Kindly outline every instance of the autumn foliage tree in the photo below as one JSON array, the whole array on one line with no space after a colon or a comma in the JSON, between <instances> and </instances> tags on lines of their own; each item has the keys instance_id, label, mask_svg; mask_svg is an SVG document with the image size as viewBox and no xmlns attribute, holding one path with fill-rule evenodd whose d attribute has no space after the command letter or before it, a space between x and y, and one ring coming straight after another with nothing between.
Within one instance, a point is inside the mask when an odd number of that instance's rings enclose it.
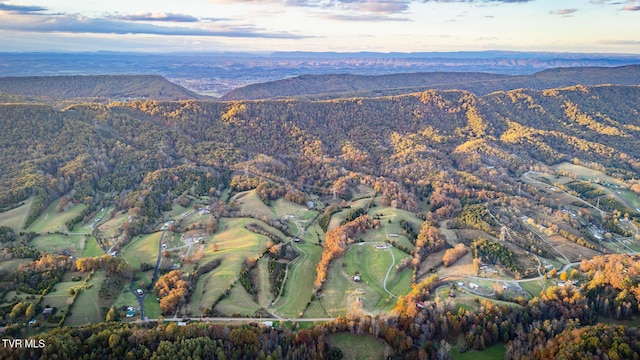
<instances>
[{"instance_id":1,"label":"autumn foliage tree","mask_svg":"<svg viewBox=\"0 0 640 360\"><path fill-rule=\"evenodd\" d=\"M168 314L173 313L177 310L179 306L184 300L188 293L188 284L182 277L182 272L179 270L174 270L159 278L154 289L157 295L160 299L160 306L163 314Z\"/></svg>"},{"instance_id":2,"label":"autumn foliage tree","mask_svg":"<svg viewBox=\"0 0 640 360\"><path fill-rule=\"evenodd\" d=\"M442 260L445 267L448 267L452 265L459 259L468 253L469 250L464 244L460 243L453 248L447 250L444 255Z\"/></svg>"}]
</instances>

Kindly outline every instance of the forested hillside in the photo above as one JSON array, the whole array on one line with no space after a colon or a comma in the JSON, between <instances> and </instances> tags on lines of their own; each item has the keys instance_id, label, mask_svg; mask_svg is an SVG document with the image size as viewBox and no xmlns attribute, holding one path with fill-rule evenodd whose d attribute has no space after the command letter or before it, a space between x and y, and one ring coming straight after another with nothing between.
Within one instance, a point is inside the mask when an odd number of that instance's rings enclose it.
<instances>
[{"instance_id":1,"label":"forested hillside","mask_svg":"<svg viewBox=\"0 0 640 360\"><path fill-rule=\"evenodd\" d=\"M574 341L581 354L620 357L637 352L638 332L630 328L596 325L600 318L616 323L638 319L640 224L640 85L577 85L561 88L497 91L481 96L462 90L433 90L372 98L252 100L241 101L153 100L41 104L20 103L21 97L3 96L0 113L0 322L7 337L43 339L44 349L9 349L6 358L91 357L169 358L186 356L228 358L341 358L332 336L342 334L373 337L389 356L400 358L448 358L452 343L462 352L496 346L507 359L562 356L572 352L562 342ZM186 325L187 320L218 321L221 316L252 323L238 326L208 323ZM326 323L303 330L284 319ZM275 319L277 323L257 325L252 319ZM186 319L182 325L163 323L163 316L173 320ZM612 340L588 341L603 333ZM118 323L148 318L144 323Z\"/></svg>"},{"instance_id":2,"label":"forested hillside","mask_svg":"<svg viewBox=\"0 0 640 360\"><path fill-rule=\"evenodd\" d=\"M439 90L455 89L468 91L480 96L497 91L506 91L523 88L541 90L551 88L571 86L579 84L586 85L614 84L621 85L640 85L640 65L605 68L599 67L569 68L560 68L541 71L530 75L505 75L485 73L445 72L436 72L405 74L377 75L369 76L345 74L323 75L306 75L270 82L250 85L233 90L221 98L225 100L242 100L299 97L325 99L345 97L374 97L395 95L432 89Z\"/></svg>"},{"instance_id":3,"label":"forested hillside","mask_svg":"<svg viewBox=\"0 0 640 360\"><path fill-rule=\"evenodd\" d=\"M16 95L53 100L76 99L96 100L107 101L112 100L116 101L138 99L173 100L200 99L206 98L177 85L172 83L160 76L150 75L94 75L86 76L75 75L71 76L36 76L14 77L0 77L0 92Z\"/></svg>"},{"instance_id":4,"label":"forested hillside","mask_svg":"<svg viewBox=\"0 0 640 360\"><path fill-rule=\"evenodd\" d=\"M261 154L271 157L278 177L300 186L324 186L352 172L401 184L390 195L408 209L415 208L412 194L427 184L442 180L442 173L450 174L447 181L458 182L454 169L474 171L483 165L499 165L514 173L526 171L529 165L539 161L549 165L576 158L586 162L596 162L608 170L630 178L638 176L640 169L639 147L640 129L636 105L640 100L640 87L607 86L589 87L580 86L546 91L520 90L496 93L481 97L463 91L427 92L384 98L322 101L216 102L136 102L115 104L109 107L98 105L76 105L59 111L45 105L4 105L0 107L2 154L0 205L5 206L24 199L36 191L61 194L76 188L78 200L98 192L134 190L149 171L189 164L223 170Z\"/></svg>"}]
</instances>

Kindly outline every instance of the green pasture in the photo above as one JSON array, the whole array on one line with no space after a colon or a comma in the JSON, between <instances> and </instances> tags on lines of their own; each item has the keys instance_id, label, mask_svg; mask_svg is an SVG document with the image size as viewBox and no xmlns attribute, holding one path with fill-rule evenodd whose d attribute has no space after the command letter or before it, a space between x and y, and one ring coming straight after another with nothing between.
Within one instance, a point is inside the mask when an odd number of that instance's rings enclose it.
<instances>
[{"instance_id":1,"label":"green pasture","mask_svg":"<svg viewBox=\"0 0 640 360\"><path fill-rule=\"evenodd\" d=\"M85 246L82 253L82 257L90 257L101 256L105 253L99 245L95 237L91 236L85 240Z\"/></svg>"},{"instance_id":2,"label":"green pasture","mask_svg":"<svg viewBox=\"0 0 640 360\"><path fill-rule=\"evenodd\" d=\"M159 301L156 300L156 295L150 294L145 297L144 304L144 317L151 319L156 319L161 316L161 310L160 306Z\"/></svg>"},{"instance_id":3,"label":"green pasture","mask_svg":"<svg viewBox=\"0 0 640 360\"><path fill-rule=\"evenodd\" d=\"M271 202L270 207L272 211L276 215L281 218L287 215L294 215L297 217L301 216L306 213L308 209L305 205L301 205L288 201L283 198L280 198L276 200Z\"/></svg>"},{"instance_id":4,"label":"green pasture","mask_svg":"<svg viewBox=\"0 0 640 360\"><path fill-rule=\"evenodd\" d=\"M319 296L328 314L333 317L347 314L348 297L355 292L357 288L360 288L359 284L353 281L352 274L347 274L343 265L346 258L342 257L333 260L329 267L327 275L327 279L323 285L322 290Z\"/></svg>"},{"instance_id":5,"label":"green pasture","mask_svg":"<svg viewBox=\"0 0 640 360\"><path fill-rule=\"evenodd\" d=\"M265 205L259 197L255 190L248 191L242 192L233 196L230 201L231 202L235 201L239 206L241 210L247 213L253 214L260 217L265 216L268 218L278 218L279 216L273 212L269 206Z\"/></svg>"},{"instance_id":6,"label":"green pasture","mask_svg":"<svg viewBox=\"0 0 640 360\"><path fill-rule=\"evenodd\" d=\"M99 303L99 291L106 276L105 271L97 271L92 275L85 288L82 288L70 311L71 315L66 318L65 325L70 326L75 326L92 323L97 323L104 320Z\"/></svg>"},{"instance_id":7,"label":"green pasture","mask_svg":"<svg viewBox=\"0 0 640 360\"><path fill-rule=\"evenodd\" d=\"M12 272L16 270L20 264L32 262L30 261L34 260L29 258L27 259L17 259L2 261L0 263L0 271L5 271Z\"/></svg>"},{"instance_id":8,"label":"green pasture","mask_svg":"<svg viewBox=\"0 0 640 360\"><path fill-rule=\"evenodd\" d=\"M45 235L39 235L30 241L30 245L41 251L51 253L60 253L64 250L69 250L78 257L82 255L85 243L84 236L72 236L61 234L47 234Z\"/></svg>"},{"instance_id":9,"label":"green pasture","mask_svg":"<svg viewBox=\"0 0 640 360\"><path fill-rule=\"evenodd\" d=\"M258 263L256 273L256 286L258 290L257 299L258 297L258 304L262 307L267 308L270 303L274 300L274 295L271 294L270 290L271 286L269 277L270 275L268 269L269 256L264 256Z\"/></svg>"},{"instance_id":10,"label":"green pasture","mask_svg":"<svg viewBox=\"0 0 640 360\"><path fill-rule=\"evenodd\" d=\"M35 198L31 197L24 201L23 205L11 210L0 213L0 226L7 226L13 229L18 234L23 227L23 226L31 210L32 205Z\"/></svg>"},{"instance_id":11,"label":"green pasture","mask_svg":"<svg viewBox=\"0 0 640 360\"><path fill-rule=\"evenodd\" d=\"M35 222L30 225L27 230L38 233L55 232L68 232L65 223L77 216L86 208L86 205L82 204L75 205L65 212L57 213L55 210L60 200L58 199L51 204L46 210L46 211L37 218Z\"/></svg>"},{"instance_id":12,"label":"green pasture","mask_svg":"<svg viewBox=\"0 0 640 360\"><path fill-rule=\"evenodd\" d=\"M137 308L139 307L139 302L138 304L137 298L129 289L129 283L127 282L123 288L120 294L116 300L113 305L118 309L124 306L133 306ZM156 296L148 295L154 298L154 301Z\"/></svg>"},{"instance_id":13,"label":"green pasture","mask_svg":"<svg viewBox=\"0 0 640 360\"><path fill-rule=\"evenodd\" d=\"M556 170L564 170L572 173L578 176L578 179L583 180L590 180L597 179L611 183L619 185L623 185L625 183L620 180L605 174L603 172L567 162L565 162L552 166Z\"/></svg>"},{"instance_id":14,"label":"green pasture","mask_svg":"<svg viewBox=\"0 0 640 360\"><path fill-rule=\"evenodd\" d=\"M260 307L247 292L242 285L238 282L232 289L229 295L218 303L215 308L222 313L228 315L253 316Z\"/></svg>"},{"instance_id":15,"label":"green pasture","mask_svg":"<svg viewBox=\"0 0 640 360\"><path fill-rule=\"evenodd\" d=\"M98 227L98 228L102 233L102 238L109 238L114 236L120 233L120 228L123 223L128 220L128 216L129 216L128 212L124 212L124 215L120 210L114 217L109 219L109 215L106 216Z\"/></svg>"},{"instance_id":16,"label":"green pasture","mask_svg":"<svg viewBox=\"0 0 640 360\"><path fill-rule=\"evenodd\" d=\"M6 305L11 303L15 300L22 302L30 302L34 303L38 301L40 297L40 295L36 295L33 299L27 299L27 297L31 294L13 290L15 291L9 291L4 298L5 299L0 299L0 305Z\"/></svg>"},{"instance_id":17,"label":"green pasture","mask_svg":"<svg viewBox=\"0 0 640 360\"><path fill-rule=\"evenodd\" d=\"M143 262L155 265L158 255L159 243L163 232L156 232L151 234L142 236L137 236L128 244L122 249L122 254L133 269L139 269L141 264Z\"/></svg>"},{"instance_id":18,"label":"green pasture","mask_svg":"<svg viewBox=\"0 0 640 360\"><path fill-rule=\"evenodd\" d=\"M327 342L330 346L339 348L343 352L343 359L365 360L384 359L386 344L375 337L371 335L356 335L349 333L337 333L327 337Z\"/></svg>"},{"instance_id":19,"label":"green pasture","mask_svg":"<svg viewBox=\"0 0 640 360\"><path fill-rule=\"evenodd\" d=\"M284 289L284 294L275 305L274 310L279 314L285 317L298 317L299 313L303 311L313 292L313 286L316 276L316 266L320 259L322 251L321 247L308 242L301 244L294 244L294 248L301 254L290 267Z\"/></svg>"},{"instance_id":20,"label":"green pasture","mask_svg":"<svg viewBox=\"0 0 640 360\"><path fill-rule=\"evenodd\" d=\"M222 259L222 264L209 273L201 275L197 282L195 290L191 300L191 307L195 313L200 313L211 306L220 296L239 276L239 272L246 258L259 256L269 239L265 236L254 233L244 228L247 224L258 222L254 219L240 218L234 219L222 218L218 227L219 232L213 235L212 239L206 246L205 256L199 263L204 264L217 258ZM213 252L210 247L215 242L218 251Z\"/></svg>"}]
</instances>

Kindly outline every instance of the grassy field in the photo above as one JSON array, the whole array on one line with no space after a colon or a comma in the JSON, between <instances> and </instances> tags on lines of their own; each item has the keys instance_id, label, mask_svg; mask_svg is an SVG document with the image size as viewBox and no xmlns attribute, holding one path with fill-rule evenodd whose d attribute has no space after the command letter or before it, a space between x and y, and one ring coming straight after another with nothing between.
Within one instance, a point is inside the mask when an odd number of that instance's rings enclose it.
<instances>
[{"instance_id":1,"label":"grassy field","mask_svg":"<svg viewBox=\"0 0 640 360\"><path fill-rule=\"evenodd\" d=\"M256 285L258 289L258 304L262 307L267 308L270 303L274 300L274 296L271 294L270 289L271 285L270 284L268 268L269 257L265 255L258 263Z\"/></svg>"},{"instance_id":2,"label":"grassy field","mask_svg":"<svg viewBox=\"0 0 640 360\"><path fill-rule=\"evenodd\" d=\"M151 295L146 296L144 302L144 315L145 317L150 319L154 319L158 318L161 314L160 304L159 303L156 299L156 298L153 294L149 294Z\"/></svg>"},{"instance_id":3,"label":"grassy field","mask_svg":"<svg viewBox=\"0 0 640 360\"><path fill-rule=\"evenodd\" d=\"M62 253L63 250L68 250L76 256L81 256L85 245L84 236L71 236L59 234L52 234L48 235L42 235L38 236L31 241L29 244L39 250L50 253Z\"/></svg>"},{"instance_id":4,"label":"grassy field","mask_svg":"<svg viewBox=\"0 0 640 360\"><path fill-rule=\"evenodd\" d=\"M348 333L339 333L329 336L327 339L327 343L333 347L336 347L342 350L344 359L368 360L379 359L385 359L385 348L388 346L373 336L361 336Z\"/></svg>"},{"instance_id":5,"label":"grassy field","mask_svg":"<svg viewBox=\"0 0 640 360\"><path fill-rule=\"evenodd\" d=\"M562 170L570 172L577 175L578 179L582 180L586 180L599 179L599 180L618 185L622 185L625 183L620 180L607 175L600 171L591 169L583 166L577 165L568 162L564 162L553 166L554 170Z\"/></svg>"},{"instance_id":6,"label":"grassy field","mask_svg":"<svg viewBox=\"0 0 640 360\"><path fill-rule=\"evenodd\" d=\"M81 204L76 205L64 212L60 213L56 213L55 210L60 200L56 200L50 205L42 215L38 217L34 223L29 226L28 230L38 233L55 232L57 231L62 232L68 232L65 223L75 217L79 215L86 206L87 205Z\"/></svg>"},{"instance_id":7,"label":"grassy field","mask_svg":"<svg viewBox=\"0 0 640 360\"><path fill-rule=\"evenodd\" d=\"M311 296L313 289L313 283L315 279L315 268L320 259L322 251L322 247L308 243L293 245L299 251L301 255L290 268L284 290L284 294L275 306L275 311L285 317L297 317L304 309Z\"/></svg>"},{"instance_id":8,"label":"grassy field","mask_svg":"<svg viewBox=\"0 0 640 360\"><path fill-rule=\"evenodd\" d=\"M129 286L128 282L125 287L123 289L119 296L116 300L113 305L114 306L119 309L120 308L124 306L133 306L137 308L138 308L139 305L136 297L133 293L129 291Z\"/></svg>"},{"instance_id":9,"label":"grassy field","mask_svg":"<svg viewBox=\"0 0 640 360\"><path fill-rule=\"evenodd\" d=\"M454 360L488 360L503 359L506 352L505 344L499 343L488 347L481 351L471 350L467 351L464 353L460 353L460 345L452 347L450 354Z\"/></svg>"},{"instance_id":10,"label":"grassy field","mask_svg":"<svg viewBox=\"0 0 640 360\"><path fill-rule=\"evenodd\" d=\"M31 207L35 198L30 196L24 203L24 204L14 209L4 212L0 213L0 226L7 226L13 229L17 233L21 230L31 210Z\"/></svg>"},{"instance_id":11,"label":"grassy field","mask_svg":"<svg viewBox=\"0 0 640 360\"><path fill-rule=\"evenodd\" d=\"M104 254L104 252L100 246L99 245L95 237L91 236L85 241L85 246L83 250L82 255L84 257L91 257L100 256Z\"/></svg>"},{"instance_id":12,"label":"grassy field","mask_svg":"<svg viewBox=\"0 0 640 360\"><path fill-rule=\"evenodd\" d=\"M263 203L257 194L255 190L251 190L236 194L231 198L230 202L236 202L239 206L242 211L253 214L260 217L265 216L270 219L279 218L279 216L273 212L271 208Z\"/></svg>"},{"instance_id":13,"label":"grassy field","mask_svg":"<svg viewBox=\"0 0 640 360\"><path fill-rule=\"evenodd\" d=\"M54 286L54 291L52 291L46 295L44 297L41 303L44 307L56 307L58 311L61 310L66 310L68 305L73 304L73 297L74 297L71 293L71 289L79 289L84 286L84 281L89 274L83 274L82 280L78 281L64 281L59 283Z\"/></svg>"},{"instance_id":14,"label":"grassy field","mask_svg":"<svg viewBox=\"0 0 640 360\"><path fill-rule=\"evenodd\" d=\"M133 240L122 249L122 253L129 264L135 269L140 269L140 264L144 262L155 265L157 258L160 239L162 235L162 232L155 232L155 233L147 235L135 237Z\"/></svg>"},{"instance_id":15,"label":"grassy field","mask_svg":"<svg viewBox=\"0 0 640 360\"><path fill-rule=\"evenodd\" d=\"M33 260L34 259L12 259L14 260L9 260L0 262L0 271L7 271L12 272L16 269L17 269L19 265L23 263L27 263Z\"/></svg>"},{"instance_id":16,"label":"grassy field","mask_svg":"<svg viewBox=\"0 0 640 360\"><path fill-rule=\"evenodd\" d=\"M218 227L218 233L214 234L209 244L214 243L217 247L217 251L213 252L210 245L206 246L204 258L199 262L203 264L216 259L222 259L221 265L209 273L203 275L199 278L190 304L192 313L199 314L205 309L210 308L213 303L238 277L243 262L250 257L257 257L263 250L268 240L265 236L254 233L244 228L247 224L259 222L257 220L245 218L232 219L222 218ZM260 223L263 227L267 228L266 224Z\"/></svg>"},{"instance_id":17,"label":"grassy field","mask_svg":"<svg viewBox=\"0 0 640 360\"><path fill-rule=\"evenodd\" d=\"M215 308L222 313L230 315L247 316L253 316L260 307L247 292L241 284L237 283L230 292L229 296L219 302Z\"/></svg>"},{"instance_id":18,"label":"grassy field","mask_svg":"<svg viewBox=\"0 0 640 360\"><path fill-rule=\"evenodd\" d=\"M103 238L109 238L120 232L119 228L120 228L121 224L128 220L128 213L126 212L123 214L122 212L118 212L113 218L109 219L109 215L106 216L98 227L98 228L102 233Z\"/></svg>"},{"instance_id":19,"label":"grassy field","mask_svg":"<svg viewBox=\"0 0 640 360\"><path fill-rule=\"evenodd\" d=\"M76 326L91 323L96 323L104 320L99 305L99 290L106 276L105 271L96 271L88 282L86 288L82 289L71 309L71 314L65 321L65 325L70 326Z\"/></svg>"},{"instance_id":20,"label":"grassy field","mask_svg":"<svg viewBox=\"0 0 640 360\"><path fill-rule=\"evenodd\" d=\"M273 213L279 217L283 217L287 215L295 215L296 217L301 216L306 213L308 209L306 206L297 204L286 200L282 198L276 200L271 202L270 207Z\"/></svg>"},{"instance_id":21,"label":"grassy field","mask_svg":"<svg viewBox=\"0 0 640 360\"><path fill-rule=\"evenodd\" d=\"M364 299L365 309L370 311L375 310L381 310L391 303L395 303L394 299L388 303L386 301L390 296L384 289L383 281L388 270L392 263L392 258L388 249L377 249L372 245L355 245L345 255L346 266L345 271L352 278L356 271L360 272L361 282L358 286L363 285L367 285L377 293L377 296L368 290L366 296L362 296ZM387 289L396 295L403 295L411 289L411 271L404 271L397 274L394 267L389 273L387 281ZM394 248L392 248L396 264L408 255Z\"/></svg>"}]
</instances>

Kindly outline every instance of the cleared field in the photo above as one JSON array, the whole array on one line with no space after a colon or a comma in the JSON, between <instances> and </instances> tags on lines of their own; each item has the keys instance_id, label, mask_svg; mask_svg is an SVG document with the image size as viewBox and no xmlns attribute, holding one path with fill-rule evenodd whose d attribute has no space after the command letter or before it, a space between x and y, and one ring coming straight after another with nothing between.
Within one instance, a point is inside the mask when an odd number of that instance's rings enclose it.
<instances>
[{"instance_id":1,"label":"cleared field","mask_svg":"<svg viewBox=\"0 0 640 360\"><path fill-rule=\"evenodd\" d=\"M239 283L237 283L233 288L228 296L217 304L215 308L217 310L224 314L243 316L253 316L260 307Z\"/></svg>"},{"instance_id":2,"label":"cleared field","mask_svg":"<svg viewBox=\"0 0 640 360\"><path fill-rule=\"evenodd\" d=\"M274 201L272 201L270 207L273 213L274 213L279 217L283 217L287 215L294 215L297 217L302 215L308 211L308 209L306 206L297 204L286 200L281 198Z\"/></svg>"},{"instance_id":3,"label":"cleared field","mask_svg":"<svg viewBox=\"0 0 640 360\"><path fill-rule=\"evenodd\" d=\"M327 313L333 317L346 314L348 309L348 297L352 294L356 294L356 289L360 287L358 283L354 282L352 274L346 274L344 265L345 257L334 260L329 267L327 275L327 279L322 288L322 292L318 295Z\"/></svg>"},{"instance_id":4,"label":"cleared field","mask_svg":"<svg viewBox=\"0 0 640 360\"><path fill-rule=\"evenodd\" d=\"M14 260L9 260L0 262L0 271L7 271L12 272L16 270L20 264L24 263L28 263L34 259L12 259Z\"/></svg>"},{"instance_id":5,"label":"cleared field","mask_svg":"<svg viewBox=\"0 0 640 360\"><path fill-rule=\"evenodd\" d=\"M243 262L250 257L256 257L261 253L269 239L265 236L254 233L243 227L250 223L259 223L266 228L264 224L253 219L240 218L236 219L222 218L218 227L220 232L214 235L210 243L216 244L217 251L213 252L210 245L206 246L204 258L199 262L202 264L219 258L223 261L217 268L199 278L190 304L191 310L194 314L199 314L210 307L220 296L238 277Z\"/></svg>"},{"instance_id":6,"label":"cleared field","mask_svg":"<svg viewBox=\"0 0 640 360\"><path fill-rule=\"evenodd\" d=\"M128 282L125 287L123 289L119 296L116 300L113 305L114 306L118 309L124 306L133 306L137 308L138 308L139 304L135 295L129 291L129 286Z\"/></svg>"},{"instance_id":7,"label":"cleared field","mask_svg":"<svg viewBox=\"0 0 640 360\"><path fill-rule=\"evenodd\" d=\"M307 242L303 244L294 244L294 248L300 252L300 256L290 268L284 290L284 294L277 303L274 308L277 313L287 317L296 317L304 310L307 303L310 300L313 289L313 284L316 275L315 268L320 259L322 251L321 247Z\"/></svg>"},{"instance_id":8,"label":"cleared field","mask_svg":"<svg viewBox=\"0 0 640 360\"><path fill-rule=\"evenodd\" d=\"M566 239L559 235L554 235L547 238L547 242L557 249L557 250L563 254L572 262L580 261L584 258L585 259L589 259L593 257L602 254L598 252L579 245L572 242Z\"/></svg>"},{"instance_id":9,"label":"cleared field","mask_svg":"<svg viewBox=\"0 0 640 360\"><path fill-rule=\"evenodd\" d=\"M103 222L97 227L102 233L103 238L109 238L120 232L119 228L124 222L128 220L128 214L126 211L123 215L122 212L118 212L113 218L109 218L108 213Z\"/></svg>"},{"instance_id":10,"label":"cleared field","mask_svg":"<svg viewBox=\"0 0 640 360\"><path fill-rule=\"evenodd\" d=\"M4 212L0 213L0 226L7 226L13 229L17 233L21 230L31 210L31 207L35 198L31 197L24 201L24 204L14 209Z\"/></svg>"},{"instance_id":11,"label":"cleared field","mask_svg":"<svg viewBox=\"0 0 640 360\"><path fill-rule=\"evenodd\" d=\"M366 295L359 296L363 301L364 306L367 311L379 310L383 309L391 304L395 304L395 300L384 290L384 280L388 270L392 263L392 258L389 251L392 250L395 258L395 265L408 255L394 248L388 249L377 249L372 245L355 245L345 255L346 266L345 270L347 275L352 279L357 270L360 274L361 282L354 285L367 291ZM397 274L394 266L390 272L387 281L387 289L395 295L403 295L411 289L411 281L412 273L409 268ZM366 285L376 292L372 292L361 285Z\"/></svg>"},{"instance_id":12,"label":"cleared field","mask_svg":"<svg viewBox=\"0 0 640 360\"><path fill-rule=\"evenodd\" d=\"M371 199L362 199L355 201L349 202L349 206L351 206L351 208L344 209L340 212L334 214L331 218L328 228L329 230L334 228L340 225L345 219L349 211L360 208L365 208L371 201Z\"/></svg>"},{"instance_id":13,"label":"cleared field","mask_svg":"<svg viewBox=\"0 0 640 360\"><path fill-rule=\"evenodd\" d=\"M385 351L388 346L373 336L361 336L348 333L339 333L327 337L327 343L342 350L344 360L345 359L366 360L385 359Z\"/></svg>"},{"instance_id":14,"label":"cleared field","mask_svg":"<svg viewBox=\"0 0 640 360\"><path fill-rule=\"evenodd\" d=\"M82 254L83 257L91 257L100 256L104 254L104 252L100 246L99 245L95 237L91 236L85 241L85 245Z\"/></svg>"},{"instance_id":15,"label":"cleared field","mask_svg":"<svg viewBox=\"0 0 640 360\"><path fill-rule=\"evenodd\" d=\"M122 249L122 253L127 261L134 269L138 269L143 262L155 265L158 255L159 243L163 232L156 232L152 234L134 238L133 240Z\"/></svg>"},{"instance_id":16,"label":"cleared field","mask_svg":"<svg viewBox=\"0 0 640 360\"><path fill-rule=\"evenodd\" d=\"M9 291L6 295L4 299L0 299L0 305L6 305L12 303L13 301L30 302L35 303L39 300L40 296L37 296L32 299L27 299L28 294L16 291Z\"/></svg>"},{"instance_id":17,"label":"cleared field","mask_svg":"<svg viewBox=\"0 0 640 360\"><path fill-rule=\"evenodd\" d=\"M259 217L265 216L272 219L280 217L274 213L270 207L264 204L257 194L256 190L251 190L236 194L231 198L230 203L235 201L238 204L241 211L252 214Z\"/></svg>"},{"instance_id":18,"label":"cleared field","mask_svg":"<svg viewBox=\"0 0 640 360\"><path fill-rule=\"evenodd\" d=\"M92 276L85 288L82 289L71 309L71 315L69 315L65 321L65 325L70 326L75 326L92 323L96 323L104 320L99 304L99 290L106 276L105 271L97 271Z\"/></svg>"},{"instance_id":19,"label":"cleared field","mask_svg":"<svg viewBox=\"0 0 640 360\"><path fill-rule=\"evenodd\" d=\"M57 311L64 310L66 311L67 307L71 304L73 304L74 299L74 295L71 294L71 289L75 290L81 288L84 284L85 275L81 281L76 281L60 282L54 286L55 291L52 291L46 295L44 297L41 303L44 307L56 307Z\"/></svg>"},{"instance_id":20,"label":"cleared field","mask_svg":"<svg viewBox=\"0 0 640 360\"><path fill-rule=\"evenodd\" d=\"M66 250L77 256L82 254L85 244L84 236L71 236L59 234L49 234L47 235L42 235L38 236L31 241L29 244L39 250L50 253L61 253Z\"/></svg>"},{"instance_id":21,"label":"cleared field","mask_svg":"<svg viewBox=\"0 0 640 360\"><path fill-rule=\"evenodd\" d=\"M157 319L160 315L161 317L161 311L159 302L157 301L155 296L151 295L145 297L144 304L144 315L146 318L153 319Z\"/></svg>"},{"instance_id":22,"label":"cleared field","mask_svg":"<svg viewBox=\"0 0 640 360\"><path fill-rule=\"evenodd\" d=\"M591 169L586 167L574 164L568 162L564 162L553 166L554 170L562 170L570 172L576 175L579 179L583 180L587 180L598 179L610 183L623 186L624 182L620 180L607 175L600 171Z\"/></svg>"},{"instance_id":23,"label":"cleared field","mask_svg":"<svg viewBox=\"0 0 640 360\"><path fill-rule=\"evenodd\" d=\"M28 230L38 233L53 232L68 232L65 223L80 214L87 206L83 204L79 204L72 207L68 210L61 213L56 213L55 210L60 200L55 200L34 223L29 226Z\"/></svg>"},{"instance_id":24,"label":"cleared field","mask_svg":"<svg viewBox=\"0 0 640 360\"><path fill-rule=\"evenodd\" d=\"M268 267L269 257L265 256L258 262L257 269L257 280L258 295L257 293L258 300L258 304L262 307L267 308L270 303L274 300L274 296L271 294L270 289L271 285L270 284Z\"/></svg>"}]
</instances>

